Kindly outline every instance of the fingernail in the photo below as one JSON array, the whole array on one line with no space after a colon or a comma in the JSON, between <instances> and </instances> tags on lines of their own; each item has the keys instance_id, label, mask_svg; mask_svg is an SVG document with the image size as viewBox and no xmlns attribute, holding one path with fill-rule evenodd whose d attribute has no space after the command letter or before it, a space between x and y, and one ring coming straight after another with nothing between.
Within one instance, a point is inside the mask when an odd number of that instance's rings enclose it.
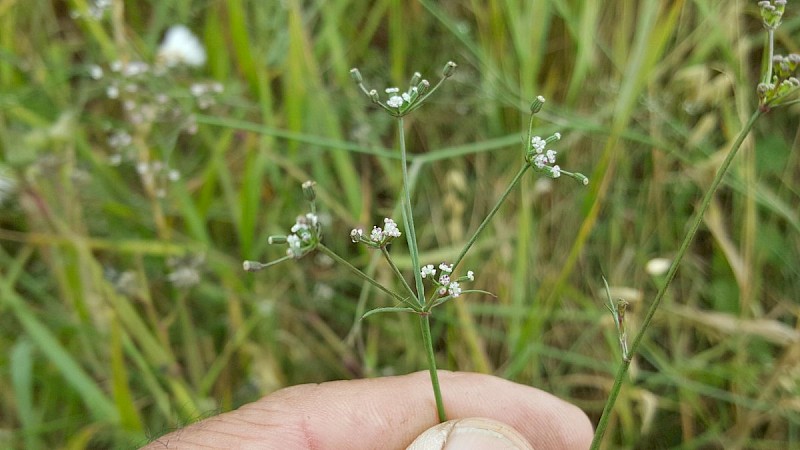
<instances>
[{"instance_id":1,"label":"fingernail","mask_svg":"<svg viewBox=\"0 0 800 450\"><path fill-rule=\"evenodd\" d=\"M534 450L521 434L508 425L491 419L481 418L468 418L449 421L438 425L427 430L423 433L409 446L407 450L481 450L485 449Z\"/></svg>"}]
</instances>

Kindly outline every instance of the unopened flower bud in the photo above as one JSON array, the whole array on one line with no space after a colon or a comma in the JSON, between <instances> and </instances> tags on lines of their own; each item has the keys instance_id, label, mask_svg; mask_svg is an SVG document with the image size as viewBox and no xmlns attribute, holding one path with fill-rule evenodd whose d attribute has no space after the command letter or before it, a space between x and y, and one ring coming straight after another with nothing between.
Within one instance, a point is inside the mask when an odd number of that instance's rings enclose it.
<instances>
[{"instance_id":1,"label":"unopened flower bud","mask_svg":"<svg viewBox=\"0 0 800 450\"><path fill-rule=\"evenodd\" d=\"M444 78L448 78L453 75L454 72L457 66L457 64L451 61L449 61L445 66L443 70L442 74Z\"/></svg>"},{"instance_id":2,"label":"unopened flower bud","mask_svg":"<svg viewBox=\"0 0 800 450\"><path fill-rule=\"evenodd\" d=\"M252 272L258 271L264 268L264 264L260 263L261 262L245 260L243 263L243 268L245 271Z\"/></svg>"},{"instance_id":3,"label":"unopened flower bud","mask_svg":"<svg viewBox=\"0 0 800 450\"><path fill-rule=\"evenodd\" d=\"M269 236L268 240L268 244L273 245L285 244L287 241L287 237L282 235L272 235L274 236Z\"/></svg>"},{"instance_id":4,"label":"unopened flower bud","mask_svg":"<svg viewBox=\"0 0 800 450\"><path fill-rule=\"evenodd\" d=\"M532 103L530 107L530 110L532 114L536 114L537 113L541 110L546 100L542 95L536 97L536 98Z\"/></svg>"},{"instance_id":5,"label":"unopened flower bud","mask_svg":"<svg viewBox=\"0 0 800 450\"><path fill-rule=\"evenodd\" d=\"M424 79L417 84L418 91L418 95L422 95L426 93L430 87L430 84L428 80Z\"/></svg>"},{"instance_id":6,"label":"unopened flower bud","mask_svg":"<svg viewBox=\"0 0 800 450\"><path fill-rule=\"evenodd\" d=\"M420 82L421 78L421 74L419 72L415 72L412 76L410 83L411 86L415 86L416 85Z\"/></svg>"},{"instance_id":7,"label":"unopened flower bud","mask_svg":"<svg viewBox=\"0 0 800 450\"><path fill-rule=\"evenodd\" d=\"M377 90L373 89L374 90L369 91L369 95L371 99L374 103L379 103L380 99Z\"/></svg>"},{"instance_id":8,"label":"unopened flower bud","mask_svg":"<svg viewBox=\"0 0 800 450\"><path fill-rule=\"evenodd\" d=\"M303 183L302 186L303 193L307 201L314 202L316 198L316 194L314 186L317 184L313 181L310 180Z\"/></svg>"},{"instance_id":9,"label":"unopened flower bud","mask_svg":"<svg viewBox=\"0 0 800 450\"><path fill-rule=\"evenodd\" d=\"M363 79L361 74L358 68L352 68L350 71L350 75L354 82L358 84L362 84L363 83Z\"/></svg>"}]
</instances>

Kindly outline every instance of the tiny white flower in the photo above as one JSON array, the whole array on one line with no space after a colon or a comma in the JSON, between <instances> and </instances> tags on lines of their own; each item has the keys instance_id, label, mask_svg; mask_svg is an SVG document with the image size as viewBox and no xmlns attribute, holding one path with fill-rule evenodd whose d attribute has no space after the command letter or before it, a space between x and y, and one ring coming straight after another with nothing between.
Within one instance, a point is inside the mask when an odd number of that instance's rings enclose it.
<instances>
[{"instance_id":1,"label":"tiny white flower","mask_svg":"<svg viewBox=\"0 0 800 450\"><path fill-rule=\"evenodd\" d=\"M370 237L373 242L380 243L382 240L384 236L383 230L380 228L376 226L374 226L372 231Z\"/></svg>"},{"instance_id":2,"label":"tiny white flower","mask_svg":"<svg viewBox=\"0 0 800 450\"><path fill-rule=\"evenodd\" d=\"M542 153L546 145L546 141L539 136L534 136L531 140L531 144L536 153Z\"/></svg>"},{"instance_id":3,"label":"tiny white flower","mask_svg":"<svg viewBox=\"0 0 800 450\"><path fill-rule=\"evenodd\" d=\"M458 297L461 293L462 291L458 282L453 282L449 284L448 288L448 292L453 298Z\"/></svg>"},{"instance_id":4,"label":"tiny white flower","mask_svg":"<svg viewBox=\"0 0 800 450\"><path fill-rule=\"evenodd\" d=\"M396 222L389 218L385 218L384 221L385 224L384 229L384 235L395 238L401 236L401 233L398 228Z\"/></svg>"},{"instance_id":5,"label":"tiny white flower","mask_svg":"<svg viewBox=\"0 0 800 450\"><path fill-rule=\"evenodd\" d=\"M560 177L561 173L561 170L559 166L557 165L556 165L551 168L551 175L553 178L557 178Z\"/></svg>"},{"instance_id":6,"label":"tiny white flower","mask_svg":"<svg viewBox=\"0 0 800 450\"><path fill-rule=\"evenodd\" d=\"M399 88L395 87L385 88L385 93L390 94L394 94L399 92Z\"/></svg>"},{"instance_id":7,"label":"tiny white flower","mask_svg":"<svg viewBox=\"0 0 800 450\"><path fill-rule=\"evenodd\" d=\"M438 281L441 285L445 286L449 285L451 280L450 279L449 275L445 273L441 274Z\"/></svg>"},{"instance_id":8,"label":"tiny white flower","mask_svg":"<svg viewBox=\"0 0 800 450\"><path fill-rule=\"evenodd\" d=\"M299 258L302 254L301 246L302 242L300 238L296 234L292 234L287 236L286 240L289 247L287 250L287 255L297 258Z\"/></svg>"},{"instance_id":9,"label":"tiny white flower","mask_svg":"<svg viewBox=\"0 0 800 450\"><path fill-rule=\"evenodd\" d=\"M207 88L205 84L199 83L193 83L190 87L190 91L193 96L198 97L206 93L207 92Z\"/></svg>"},{"instance_id":10,"label":"tiny white flower","mask_svg":"<svg viewBox=\"0 0 800 450\"><path fill-rule=\"evenodd\" d=\"M387 106L394 108L399 108L402 106L404 101L402 97L396 95L391 97L386 102Z\"/></svg>"},{"instance_id":11,"label":"tiny white flower","mask_svg":"<svg viewBox=\"0 0 800 450\"><path fill-rule=\"evenodd\" d=\"M122 72L123 76L128 77L132 77L140 75L146 73L149 69L149 64L139 61L132 61L122 66Z\"/></svg>"},{"instance_id":12,"label":"tiny white flower","mask_svg":"<svg viewBox=\"0 0 800 450\"><path fill-rule=\"evenodd\" d=\"M184 287L182 288L190 287L196 284L200 281L200 275L196 269L192 267L180 267L167 275L167 279L173 284L178 287Z\"/></svg>"},{"instance_id":13,"label":"tiny white flower","mask_svg":"<svg viewBox=\"0 0 800 450\"><path fill-rule=\"evenodd\" d=\"M421 276L422 278L426 278L429 276L433 277L435 275L436 271L433 265L429 264L421 268Z\"/></svg>"},{"instance_id":14,"label":"tiny white flower","mask_svg":"<svg viewBox=\"0 0 800 450\"><path fill-rule=\"evenodd\" d=\"M89 73L92 79L97 80L101 79L103 76L103 69L99 66L95 64L92 64L89 69Z\"/></svg>"},{"instance_id":15,"label":"tiny white flower","mask_svg":"<svg viewBox=\"0 0 800 450\"><path fill-rule=\"evenodd\" d=\"M410 102L411 101L411 97L410 94L406 93L404 93L401 95L402 99L406 102Z\"/></svg>"},{"instance_id":16,"label":"tiny white flower","mask_svg":"<svg viewBox=\"0 0 800 450\"><path fill-rule=\"evenodd\" d=\"M648 261L645 268L646 272L652 276L659 276L663 275L668 271L671 264L671 260L666 258L655 258Z\"/></svg>"},{"instance_id":17,"label":"tiny white flower","mask_svg":"<svg viewBox=\"0 0 800 450\"><path fill-rule=\"evenodd\" d=\"M556 158L557 152L554 150L547 150L546 155L547 159L550 164L554 164L556 162Z\"/></svg>"},{"instance_id":18,"label":"tiny white flower","mask_svg":"<svg viewBox=\"0 0 800 450\"><path fill-rule=\"evenodd\" d=\"M441 287L437 290L439 291L437 291L440 296L444 296L447 292L447 288L444 286Z\"/></svg>"},{"instance_id":19,"label":"tiny white flower","mask_svg":"<svg viewBox=\"0 0 800 450\"><path fill-rule=\"evenodd\" d=\"M560 140L561 138L561 134L559 132L555 132L553 136L554 136L556 140Z\"/></svg>"},{"instance_id":20,"label":"tiny white flower","mask_svg":"<svg viewBox=\"0 0 800 450\"><path fill-rule=\"evenodd\" d=\"M0 205L2 205L8 200L12 198L17 189L18 184L16 178L12 177L11 171L7 170L4 168L0 168Z\"/></svg>"},{"instance_id":21,"label":"tiny white flower","mask_svg":"<svg viewBox=\"0 0 800 450\"><path fill-rule=\"evenodd\" d=\"M183 64L195 67L203 66L206 61L206 53L204 47L196 36L186 27L182 25L176 25L169 28L161 45L158 51L158 57L161 62L168 67L172 67Z\"/></svg>"},{"instance_id":22,"label":"tiny white flower","mask_svg":"<svg viewBox=\"0 0 800 450\"><path fill-rule=\"evenodd\" d=\"M467 272L467 275L466 275L469 280L470 281L474 281L474 272L470 270L470 271Z\"/></svg>"},{"instance_id":23,"label":"tiny white flower","mask_svg":"<svg viewBox=\"0 0 800 450\"><path fill-rule=\"evenodd\" d=\"M547 164L547 159L546 155L538 154L533 158L533 162L536 167L541 169L542 168Z\"/></svg>"},{"instance_id":24,"label":"tiny white flower","mask_svg":"<svg viewBox=\"0 0 800 450\"><path fill-rule=\"evenodd\" d=\"M350 234L351 240L354 244L358 242L362 239L364 234L363 229L354 228L351 232Z\"/></svg>"},{"instance_id":25,"label":"tiny white flower","mask_svg":"<svg viewBox=\"0 0 800 450\"><path fill-rule=\"evenodd\" d=\"M453 267L453 265L451 264L449 265L445 263L441 263L439 266L439 269L443 271L443 272L452 273Z\"/></svg>"}]
</instances>

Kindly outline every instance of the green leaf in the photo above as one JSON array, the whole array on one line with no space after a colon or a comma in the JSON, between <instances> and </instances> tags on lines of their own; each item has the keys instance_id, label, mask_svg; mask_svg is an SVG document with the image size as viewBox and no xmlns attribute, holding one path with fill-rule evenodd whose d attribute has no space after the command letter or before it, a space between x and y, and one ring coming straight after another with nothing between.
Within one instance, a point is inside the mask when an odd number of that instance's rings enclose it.
<instances>
[{"instance_id":1,"label":"green leaf","mask_svg":"<svg viewBox=\"0 0 800 450\"><path fill-rule=\"evenodd\" d=\"M367 312L362 316L360 320L362 320L372 315L380 313L403 312L417 313L417 311L412 308L408 307L383 307L379 308L373 309Z\"/></svg>"}]
</instances>

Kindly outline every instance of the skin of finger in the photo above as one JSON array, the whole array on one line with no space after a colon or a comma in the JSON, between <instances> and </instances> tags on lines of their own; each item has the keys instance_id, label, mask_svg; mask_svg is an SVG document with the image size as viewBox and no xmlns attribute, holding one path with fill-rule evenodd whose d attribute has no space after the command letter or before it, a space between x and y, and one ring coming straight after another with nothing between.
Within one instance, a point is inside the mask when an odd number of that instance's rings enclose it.
<instances>
[{"instance_id":1,"label":"skin of finger","mask_svg":"<svg viewBox=\"0 0 800 450\"><path fill-rule=\"evenodd\" d=\"M308 384L286 388L236 410L207 419L152 441L145 449L181 448L186 449L220 448L257 449L403 449L426 429L438 423L428 372L419 372L402 376ZM448 418L486 417L508 424L521 433L537 450L588 449L592 436L592 424L580 409L546 392L489 375L471 373L438 371Z\"/></svg>"}]
</instances>

